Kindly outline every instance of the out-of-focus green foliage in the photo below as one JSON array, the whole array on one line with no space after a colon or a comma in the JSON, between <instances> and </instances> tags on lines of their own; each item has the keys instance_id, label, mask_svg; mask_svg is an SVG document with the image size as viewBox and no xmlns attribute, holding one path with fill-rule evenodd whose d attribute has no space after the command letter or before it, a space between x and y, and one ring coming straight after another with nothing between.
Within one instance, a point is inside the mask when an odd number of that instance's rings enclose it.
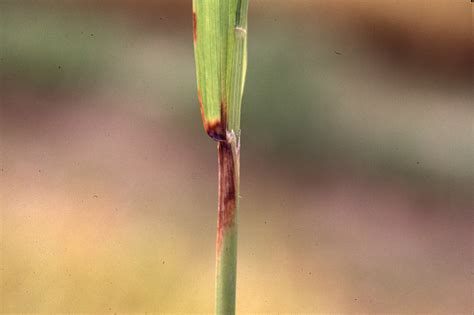
<instances>
[{"instance_id":1,"label":"out-of-focus green foliage","mask_svg":"<svg viewBox=\"0 0 474 315\"><path fill-rule=\"evenodd\" d=\"M111 37L110 28L106 23L101 22L99 16L88 16L86 24L84 20L85 16L71 11L54 8L50 10L44 7L39 7L35 10L27 9L7 3L0 4L0 8L2 12L0 24L0 72L5 82L12 81L27 86L43 89L75 88L81 90L95 87L103 74L110 69L110 50L117 48Z\"/></svg>"},{"instance_id":2,"label":"out-of-focus green foliage","mask_svg":"<svg viewBox=\"0 0 474 315\"><path fill-rule=\"evenodd\" d=\"M449 92L409 88L416 92L406 93L390 73L382 74L380 78L365 77L364 88L371 91L370 98L351 86L359 83L356 79L344 76L344 72L376 67L372 59L361 52L335 54L338 39L325 34L326 29L318 29L308 26L289 27L291 21L275 23L256 21L249 42L249 50L253 57L249 64L248 89L243 98L244 131L242 135L248 149L245 154L256 152L260 155L268 154L273 162L290 167L288 160L341 162L351 164L381 176L388 174L399 176L412 183L420 180L423 185L444 184L448 178L463 185L474 177L470 161L474 155L465 135L470 131L467 122L451 123L454 127L439 137L439 124L450 121L432 111L428 103L435 97L446 95L446 100L440 99L437 106L453 103L449 95L459 95L455 102L462 103L463 91ZM91 15L81 10L71 10L60 7L23 6L1 2L0 74L3 83L13 82L28 89L87 92L100 86L106 90L119 90L130 96L155 102L146 110L154 115L167 113L169 119L177 119L184 128L194 128L198 111L196 107L192 49L190 42L192 22L181 32L169 33L157 27L145 40L155 44L136 48L132 45L142 39L133 27L115 24L104 14ZM372 97L378 96L381 110L378 115L384 118L370 121L371 108L360 109L368 102L373 102ZM365 129L353 130L353 118L364 121ZM396 115L387 109L401 107ZM199 134L197 130L189 130L190 137ZM409 85L424 86L415 79ZM453 114L461 105L451 105ZM314 37L309 43L307 33Z\"/></svg>"}]
</instances>

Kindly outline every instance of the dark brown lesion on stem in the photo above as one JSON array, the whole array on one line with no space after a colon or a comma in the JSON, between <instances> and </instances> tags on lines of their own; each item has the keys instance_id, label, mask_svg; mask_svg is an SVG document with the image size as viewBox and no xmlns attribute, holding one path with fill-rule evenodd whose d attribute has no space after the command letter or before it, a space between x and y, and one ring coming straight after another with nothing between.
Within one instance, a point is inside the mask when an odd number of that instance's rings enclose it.
<instances>
[{"instance_id":1,"label":"dark brown lesion on stem","mask_svg":"<svg viewBox=\"0 0 474 315\"><path fill-rule=\"evenodd\" d=\"M233 152L232 143L227 141L220 141L218 144L218 157L219 179L218 202L218 220L217 243L217 250L220 250L222 243L223 237L227 230L235 224L237 194L236 183L236 172L238 171L235 159L236 157Z\"/></svg>"}]
</instances>

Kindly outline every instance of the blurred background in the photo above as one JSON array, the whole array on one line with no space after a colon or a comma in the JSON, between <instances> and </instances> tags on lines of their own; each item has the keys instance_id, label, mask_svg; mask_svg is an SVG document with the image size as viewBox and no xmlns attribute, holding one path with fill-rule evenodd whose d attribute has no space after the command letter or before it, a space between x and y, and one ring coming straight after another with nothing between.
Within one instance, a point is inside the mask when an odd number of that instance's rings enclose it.
<instances>
[{"instance_id":1,"label":"blurred background","mask_svg":"<svg viewBox=\"0 0 474 315\"><path fill-rule=\"evenodd\" d=\"M474 166L472 83L472 4L466 0L361 1L304 1L252 0L250 5L249 64L242 119L242 164L238 283L238 313L441 314L470 314L472 310L472 225ZM126 1L5 1L0 2L0 127L1 289L0 312L11 313L212 313L214 305L214 272L217 184L215 144L204 133L197 100L192 39L191 0Z\"/></svg>"}]
</instances>

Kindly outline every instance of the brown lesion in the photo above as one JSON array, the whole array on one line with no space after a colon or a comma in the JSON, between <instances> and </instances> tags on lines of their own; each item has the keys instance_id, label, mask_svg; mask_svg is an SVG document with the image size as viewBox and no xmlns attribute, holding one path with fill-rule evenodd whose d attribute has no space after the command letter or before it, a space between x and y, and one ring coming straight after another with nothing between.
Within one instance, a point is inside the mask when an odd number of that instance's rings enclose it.
<instances>
[{"instance_id":1,"label":"brown lesion","mask_svg":"<svg viewBox=\"0 0 474 315\"><path fill-rule=\"evenodd\" d=\"M226 129L223 125L220 120L215 120L217 121L209 122L204 121L204 127L208 135L216 141L220 142L224 142L226 139Z\"/></svg>"},{"instance_id":2,"label":"brown lesion","mask_svg":"<svg viewBox=\"0 0 474 315\"><path fill-rule=\"evenodd\" d=\"M210 122L203 119L205 129L208 135L215 140L220 142L227 141L227 135L226 131L227 127L227 107L225 102L221 100L220 109L220 119ZM202 99L200 103L202 104ZM201 104L201 109L203 107ZM203 109L202 112L203 114Z\"/></svg>"},{"instance_id":3,"label":"brown lesion","mask_svg":"<svg viewBox=\"0 0 474 315\"><path fill-rule=\"evenodd\" d=\"M237 201L237 191L236 187L237 183L236 181L238 169L235 159L236 157L233 152L232 142L222 141L218 143L218 164L219 176L218 203L218 219L217 246L218 250L221 248L223 237L227 230L234 225L235 221Z\"/></svg>"},{"instance_id":4,"label":"brown lesion","mask_svg":"<svg viewBox=\"0 0 474 315\"><path fill-rule=\"evenodd\" d=\"M195 12L193 12L193 38L195 44L197 41L197 16Z\"/></svg>"},{"instance_id":5,"label":"brown lesion","mask_svg":"<svg viewBox=\"0 0 474 315\"><path fill-rule=\"evenodd\" d=\"M213 139L220 142L226 140L226 114L221 109L221 115L220 119L218 119L211 121L207 120L205 116L204 108L201 91L198 88L198 97L200 108L201 116L203 123L204 128L207 134ZM222 103L221 106L222 108Z\"/></svg>"},{"instance_id":6,"label":"brown lesion","mask_svg":"<svg viewBox=\"0 0 474 315\"><path fill-rule=\"evenodd\" d=\"M205 116L203 103L201 91L202 90L198 89L198 97L200 108L201 117L204 124L205 124L206 121Z\"/></svg>"}]
</instances>

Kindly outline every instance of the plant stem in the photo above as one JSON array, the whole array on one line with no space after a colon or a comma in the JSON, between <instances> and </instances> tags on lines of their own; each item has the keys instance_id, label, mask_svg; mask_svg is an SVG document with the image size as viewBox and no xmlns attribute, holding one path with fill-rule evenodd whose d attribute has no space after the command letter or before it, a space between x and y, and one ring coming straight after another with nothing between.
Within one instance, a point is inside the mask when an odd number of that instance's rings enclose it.
<instances>
[{"instance_id":1,"label":"plant stem","mask_svg":"<svg viewBox=\"0 0 474 315\"><path fill-rule=\"evenodd\" d=\"M218 198L218 216L217 231L216 254L216 314L221 315L235 315L236 293L237 242L237 219L239 187L239 140L234 133L228 133L228 140L218 142L218 168L219 172L218 179L219 183Z\"/></svg>"},{"instance_id":2,"label":"plant stem","mask_svg":"<svg viewBox=\"0 0 474 315\"><path fill-rule=\"evenodd\" d=\"M248 0L238 0L235 21L231 36L234 36L234 45L230 60L232 60L229 70L230 76L228 91L230 91L229 103L230 109L227 125L226 140L218 142L218 170L219 174L217 239L216 246L216 315L235 315L236 297L237 246L237 214L239 207L240 169L240 124L241 106L246 67L246 36Z\"/></svg>"},{"instance_id":3,"label":"plant stem","mask_svg":"<svg viewBox=\"0 0 474 315\"><path fill-rule=\"evenodd\" d=\"M198 96L204 127L209 136L218 142L218 167L219 175L217 239L216 244L216 315L235 315L236 295L237 237L237 213L239 206L239 178L240 122L242 98L246 73L247 57L247 21L249 0L193 0L193 36L195 52Z\"/></svg>"}]
</instances>

